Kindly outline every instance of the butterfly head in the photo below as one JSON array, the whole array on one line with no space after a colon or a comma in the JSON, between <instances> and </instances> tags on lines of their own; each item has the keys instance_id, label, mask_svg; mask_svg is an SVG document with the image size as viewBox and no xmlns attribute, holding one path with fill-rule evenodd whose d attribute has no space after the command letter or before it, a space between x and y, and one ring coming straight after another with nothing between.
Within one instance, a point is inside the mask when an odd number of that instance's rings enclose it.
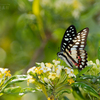
<instances>
[{"instance_id":1,"label":"butterfly head","mask_svg":"<svg viewBox=\"0 0 100 100\"><path fill-rule=\"evenodd\" d=\"M64 60L63 57L63 52L58 52L57 55L60 59Z\"/></svg>"}]
</instances>

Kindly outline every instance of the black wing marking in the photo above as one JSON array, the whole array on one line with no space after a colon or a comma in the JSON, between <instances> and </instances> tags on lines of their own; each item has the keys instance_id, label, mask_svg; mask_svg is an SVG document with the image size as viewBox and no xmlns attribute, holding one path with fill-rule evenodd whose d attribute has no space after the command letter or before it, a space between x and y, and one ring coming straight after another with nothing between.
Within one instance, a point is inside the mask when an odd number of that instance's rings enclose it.
<instances>
[{"instance_id":1,"label":"black wing marking","mask_svg":"<svg viewBox=\"0 0 100 100\"><path fill-rule=\"evenodd\" d=\"M69 50L70 51L71 46L68 44L73 44L73 40L75 36L76 37L77 36L76 29L74 25L72 25L68 27L67 30L66 30L61 43L61 51L65 51L65 49Z\"/></svg>"}]
</instances>

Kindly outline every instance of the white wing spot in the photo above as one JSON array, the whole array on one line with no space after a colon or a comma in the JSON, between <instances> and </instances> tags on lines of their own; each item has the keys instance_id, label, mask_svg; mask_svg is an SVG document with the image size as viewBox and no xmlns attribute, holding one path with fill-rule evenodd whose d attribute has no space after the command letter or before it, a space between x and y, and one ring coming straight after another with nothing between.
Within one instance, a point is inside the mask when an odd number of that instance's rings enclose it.
<instances>
[{"instance_id":1,"label":"white wing spot","mask_svg":"<svg viewBox=\"0 0 100 100\"><path fill-rule=\"evenodd\" d=\"M80 35L80 33L77 34Z\"/></svg>"},{"instance_id":2,"label":"white wing spot","mask_svg":"<svg viewBox=\"0 0 100 100\"><path fill-rule=\"evenodd\" d=\"M65 48L65 45L62 46Z\"/></svg>"},{"instance_id":3,"label":"white wing spot","mask_svg":"<svg viewBox=\"0 0 100 100\"><path fill-rule=\"evenodd\" d=\"M71 34L66 34L69 36Z\"/></svg>"},{"instance_id":4,"label":"white wing spot","mask_svg":"<svg viewBox=\"0 0 100 100\"><path fill-rule=\"evenodd\" d=\"M72 46L72 44L68 44L71 46Z\"/></svg>"},{"instance_id":5,"label":"white wing spot","mask_svg":"<svg viewBox=\"0 0 100 100\"><path fill-rule=\"evenodd\" d=\"M78 40L73 40L73 42L76 42Z\"/></svg>"},{"instance_id":6,"label":"white wing spot","mask_svg":"<svg viewBox=\"0 0 100 100\"><path fill-rule=\"evenodd\" d=\"M66 38L64 39L67 41L70 39Z\"/></svg>"},{"instance_id":7,"label":"white wing spot","mask_svg":"<svg viewBox=\"0 0 100 100\"><path fill-rule=\"evenodd\" d=\"M69 39L72 40L72 38Z\"/></svg>"},{"instance_id":8,"label":"white wing spot","mask_svg":"<svg viewBox=\"0 0 100 100\"><path fill-rule=\"evenodd\" d=\"M83 50L83 48L79 48L79 50Z\"/></svg>"},{"instance_id":9,"label":"white wing spot","mask_svg":"<svg viewBox=\"0 0 100 100\"><path fill-rule=\"evenodd\" d=\"M64 36L67 37L67 35Z\"/></svg>"},{"instance_id":10,"label":"white wing spot","mask_svg":"<svg viewBox=\"0 0 100 100\"><path fill-rule=\"evenodd\" d=\"M77 38L80 38L80 36L77 36Z\"/></svg>"},{"instance_id":11,"label":"white wing spot","mask_svg":"<svg viewBox=\"0 0 100 100\"><path fill-rule=\"evenodd\" d=\"M69 45L68 48L70 48Z\"/></svg>"},{"instance_id":12,"label":"white wing spot","mask_svg":"<svg viewBox=\"0 0 100 100\"><path fill-rule=\"evenodd\" d=\"M72 27L69 28L72 29Z\"/></svg>"},{"instance_id":13,"label":"white wing spot","mask_svg":"<svg viewBox=\"0 0 100 100\"><path fill-rule=\"evenodd\" d=\"M61 49L64 50L64 48Z\"/></svg>"},{"instance_id":14,"label":"white wing spot","mask_svg":"<svg viewBox=\"0 0 100 100\"><path fill-rule=\"evenodd\" d=\"M68 29L66 32L68 33Z\"/></svg>"},{"instance_id":15,"label":"white wing spot","mask_svg":"<svg viewBox=\"0 0 100 100\"><path fill-rule=\"evenodd\" d=\"M85 53L82 53L82 55L85 55Z\"/></svg>"},{"instance_id":16,"label":"white wing spot","mask_svg":"<svg viewBox=\"0 0 100 100\"><path fill-rule=\"evenodd\" d=\"M74 33L74 32L75 31L71 32Z\"/></svg>"},{"instance_id":17,"label":"white wing spot","mask_svg":"<svg viewBox=\"0 0 100 100\"><path fill-rule=\"evenodd\" d=\"M71 32L71 30L68 31Z\"/></svg>"},{"instance_id":18,"label":"white wing spot","mask_svg":"<svg viewBox=\"0 0 100 100\"><path fill-rule=\"evenodd\" d=\"M80 45L80 47L84 47L84 45Z\"/></svg>"},{"instance_id":19,"label":"white wing spot","mask_svg":"<svg viewBox=\"0 0 100 100\"><path fill-rule=\"evenodd\" d=\"M79 42L77 42L74 44L79 44Z\"/></svg>"},{"instance_id":20,"label":"white wing spot","mask_svg":"<svg viewBox=\"0 0 100 100\"><path fill-rule=\"evenodd\" d=\"M82 36L82 38L85 38L85 36Z\"/></svg>"},{"instance_id":21,"label":"white wing spot","mask_svg":"<svg viewBox=\"0 0 100 100\"><path fill-rule=\"evenodd\" d=\"M75 36L74 39L77 39Z\"/></svg>"},{"instance_id":22,"label":"white wing spot","mask_svg":"<svg viewBox=\"0 0 100 100\"><path fill-rule=\"evenodd\" d=\"M64 43L62 44L66 45L68 44Z\"/></svg>"},{"instance_id":23,"label":"white wing spot","mask_svg":"<svg viewBox=\"0 0 100 100\"><path fill-rule=\"evenodd\" d=\"M82 39L83 42L85 39Z\"/></svg>"},{"instance_id":24,"label":"white wing spot","mask_svg":"<svg viewBox=\"0 0 100 100\"><path fill-rule=\"evenodd\" d=\"M81 62L82 65L85 65L83 64L85 63Z\"/></svg>"},{"instance_id":25,"label":"white wing spot","mask_svg":"<svg viewBox=\"0 0 100 100\"><path fill-rule=\"evenodd\" d=\"M75 48L79 46L77 45L72 46Z\"/></svg>"},{"instance_id":26,"label":"white wing spot","mask_svg":"<svg viewBox=\"0 0 100 100\"><path fill-rule=\"evenodd\" d=\"M81 35L85 35L87 34L83 34Z\"/></svg>"},{"instance_id":27,"label":"white wing spot","mask_svg":"<svg viewBox=\"0 0 100 100\"><path fill-rule=\"evenodd\" d=\"M71 48L71 52L73 50L76 50L76 48Z\"/></svg>"},{"instance_id":28,"label":"white wing spot","mask_svg":"<svg viewBox=\"0 0 100 100\"><path fill-rule=\"evenodd\" d=\"M85 60L86 59L82 59L83 63Z\"/></svg>"},{"instance_id":29,"label":"white wing spot","mask_svg":"<svg viewBox=\"0 0 100 100\"><path fill-rule=\"evenodd\" d=\"M82 65L80 65L80 68L82 68Z\"/></svg>"},{"instance_id":30,"label":"white wing spot","mask_svg":"<svg viewBox=\"0 0 100 100\"><path fill-rule=\"evenodd\" d=\"M81 58L86 58L83 56L81 56Z\"/></svg>"},{"instance_id":31,"label":"white wing spot","mask_svg":"<svg viewBox=\"0 0 100 100\"><path fill-rule=\"evenodd\" d=\"M82 40L76 40L80 42Z\"/></svg>"},{"instance_id":32,"label":"white wing spot","mask_svg":"<svg viewBox=\"0 0 100 100\"><path fill-rule=\"evenodd\" d=\"M83 31L86 32L87 32L85 28Z\"/></svg>"},{"instance_id":33,"label":"white wing spot","mask_svg":"<svg viewBox=\"0 0 100 100\"><path fill-rule=\"evenodd\" d=\"M72 35L75 36L75 34Z\"/></svg>"}]
</instances>

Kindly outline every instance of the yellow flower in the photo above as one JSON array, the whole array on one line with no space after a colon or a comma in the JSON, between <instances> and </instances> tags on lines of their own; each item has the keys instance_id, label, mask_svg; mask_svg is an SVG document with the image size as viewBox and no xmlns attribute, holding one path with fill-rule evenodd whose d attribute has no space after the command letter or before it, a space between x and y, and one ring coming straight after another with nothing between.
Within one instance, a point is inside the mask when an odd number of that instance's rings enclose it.
<instances>
[{"instance_id":1,"label":"yellow flower","mask_svg":"<svg viewBox=\"0 0 100 100\"><path fill-rule=\"evenodd\" d=\"M11 76L10 71L10 70L6 71L5 70L6 77L9 76Z\"/></svg>"},{"instance_id":2,"label":"yellow flower","mask_svg":"<svg viewBox=\"0 0 100 100\"><path fill-rule=\"evenodd\" d=\"M74 0L73 3L73 7L76 9L83 9L83 7L81 3L77 0Z\"/></svg>"},{"instance_id":3,"label":"yellow flower","mask_svg":"<svg viewBox=\"0 0 100 100\"><path fill-rule=\"evenodd\" d=\"M47 67L52 68L53 64L49 63L45 63L45 64Z\"/></svg>"},{"instance_id":4,"label":"yellow flower","mask_svg":"<svg viewBox=\"0 0 100 100\"><path fill-rule=\"evenodd\" d=\"M27 85L28 87L29 85L29 83L34 83L35 81L35 80L32 76L28 75L27 78L28 76Z\"/></svg>"},{"instance_id":5,"label":"yellow flower","mask_svg":"<svg viewBox=\"0 0 100 100\"><path fill-rule=\"evenodd\" d=\"M2 73L0 71L0 78L2 78Z\"/></svg>"},{"instance_id":6,"label":"yellow flower","mask_svg":"<svg viewBox=\"0 0 100 100\"><path fill-rule=\"evenodd\" d=\"M72 78L68 80L69 85L71 85L73 82L74 84L74 80Z\"/></svg>"},{"instance_id":7,"label":"yellow flower","mask_svg":"<svg viewBox=\"0 0 100 100\"><path fill-rule=\"evenodd\" d=\"M47 100L54 100L54 96L52 94L50 97L49 96Z\"/></svg>"},{"instance_id":8,"label":"yellow flower","mask_svg":"<svg viewBox=\"0 0 100 100\"><path fill-rule=\"evenodd\" d=\"M53 81L57 76L59 79L59 75L57 75L57 73L49 73L50 75L49 74L48 79L52 79Z\"/></svg>"},{"instance_id":9,"label":"yellow flower","mask_svg":"<svg viewBox=\"0 0 100 100\"><path fill-rule=\"evenodd\" d=\"M41 69L41 67L36 67L35 70L36 73L39 74L43 73L43 71L39 69Z\"/></svg>"}]
</instances>

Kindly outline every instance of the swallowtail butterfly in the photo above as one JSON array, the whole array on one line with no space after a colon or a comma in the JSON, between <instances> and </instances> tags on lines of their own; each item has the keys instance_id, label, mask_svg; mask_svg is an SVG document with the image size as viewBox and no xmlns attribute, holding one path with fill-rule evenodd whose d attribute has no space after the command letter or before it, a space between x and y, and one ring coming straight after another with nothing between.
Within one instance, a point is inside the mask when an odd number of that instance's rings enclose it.
<instances>
[{"instance_id":1,"label":"swallowtail butterfly","mask_svg":"<svg viewBox=\"0 0 100 100\"><path fill-rule=\"evenodd\" d=\"M68 66L72 68L75 66L80 70L81 70L87 66L87 53L84 49L86 45L86 41L89 30L89 28L85 28L79 32L77 34L76 29L74 25L70 25L72 26L69 26L67 30L66 30L61 43L61 51L57 53L58 57L65 61Z\"/></svg>"}]
</instances>

